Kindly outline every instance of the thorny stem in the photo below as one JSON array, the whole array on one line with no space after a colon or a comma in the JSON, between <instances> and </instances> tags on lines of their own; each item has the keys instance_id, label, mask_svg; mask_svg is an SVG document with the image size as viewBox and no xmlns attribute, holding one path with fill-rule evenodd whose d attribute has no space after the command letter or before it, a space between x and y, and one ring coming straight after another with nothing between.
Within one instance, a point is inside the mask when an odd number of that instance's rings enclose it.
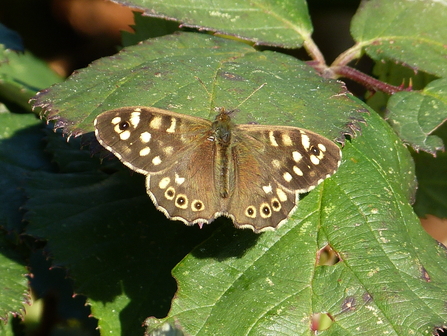
<instances>
[{"instance_id":1,"label":"thorny stem","mask_svg":"<svg viewBox=\"0 0 447 336\"><path fill-rule=\"evenodd\" d=\"M320 51L311 38L309 38L304 40L304 46L308 53L312 57L312 61L306 62L319 72L324 78L333 78L344 77L352 80L364 86L368 89L374 91L380 91L391 95L397 92L404 91L411 91L411 85L406 88L402 85L400 86L396 86L385 83L347 65L350 62L361 57L363 45L357 44L343 53L334 61L329 68L326 64L324 58Z\"/></svg>"},{"instance_id":2,"label":"thorny stem","mask_svg":"<svg viewBox=\"0 0 447 336\"><path fill-rule=\"evenodd\" d=\"M374 91L381 91L387 94L391 95L398 92L403 91L411 91L412 87L410 86L406 87L406 88L402 85L396 86L383 82L368 75L360 71L348 66L337 66L335 67L330 67L333 73L341 77L348 78L358 83L364 85L368 89Z\"/></svg>"}]
</instances>

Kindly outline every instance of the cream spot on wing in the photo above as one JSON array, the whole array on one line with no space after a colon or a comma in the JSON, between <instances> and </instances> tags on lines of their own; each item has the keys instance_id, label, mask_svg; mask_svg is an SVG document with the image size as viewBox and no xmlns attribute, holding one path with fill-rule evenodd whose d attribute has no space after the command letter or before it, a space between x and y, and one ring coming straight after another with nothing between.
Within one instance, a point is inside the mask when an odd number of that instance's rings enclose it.
<instances>
[{"instance_id":1,"label":"cream spot on wing","mask_svg":"<svg viewBox=\"0 0 447 336\"><path fill-rule=\"evenodd\" d=\"M302 155L297 151L293 151L292 153L293 159L295 162L299 162L302 158Z\"/></svg>"},{"instance_id":2,"label":"cream spot on wing","mask_svg":"<svg viewBox=\"0 0 447 336\"><path fill-rule=\"evenodd\" d=\"M294 173L298 175L299 176L303 176L303 173L301 169L300 169L296 166L294 166L293 169Z\"/></svg>"},{"instance_id":3,"label":"cream spot on wing","mask_svg":"<svg viewBox=\"0 0 447 336\"><path fill-rule=\"evenodd\" d=\"M159 183L159 188L161 189L165 189L170 183L171 179L169 177L165 177L161 179Z\"/></svg>"},{"instance_id":4,"label":"cream spot on wing","mask_svg":"<svg viewBox=\"0 0 447 336\"><path fill-rule=\"evenodd\" d=\"M272 193L272 187L270 183L268 186L264 186L262 187L263 189L266 194Z\"/></svg>"},{"instance_id":5,"label":"cream spot on wing","mask_svg":"<svg viewBox=\"0 0 447 336\"><path fill-rule=\"evenodd\" d=\"M287 172L286 171L283 175L284 180L288 182L290 182L293 178L291 174Z\"/></svg>"},{"instance_id":6,"label":"cream spot on wing","mask_svg":"<svg viewBox=\"0 0 447 336\"><path fill-rule=\"evenodd\" d=\"M303 147L307 150L310 148L310 140L308 136L302 131L301 132L302 134L301 139Z\"/></svg>"},{"instance_id":7,"label":"cream spot on wing","mask_svg":"<svg viewBox=\"0 0 447 336\"><path fill-rule=\"evenodd\" d=\"M140 134L140 139L143 143L147 143L149 142L151 138L151 134L148 132L144 132Z\"/></svg>"},{"instance_id":8,"label":"cream spot on wing","mask_svg":"<svg viewBox=\"0 0 447 336\"><path fill-rule=\"evenodd\" d=\"M178 185L180 185L184 183L185 179L184 177L180 177L176 172L175 175L175 183Z\"/></svg>"},{"instance_id":9,"label":"cream spot on wing","mask_svg":"<svg viewBox=\"0 0 447 336\"><path fill-rule=\"evenodd\" d=\"M293 143L289 135L290 134L284 133L280 136L282 137L282 141L285 146L292 146L293 144Z\"/></svg>"},{"instance_id":10,"label":"cream spot on wing","mask_svg":"<svg viewBox=\"0 0 447 336\"><path fill-rule=\"evenodd\" d=\"M271 131L269 133L269 139L272 146L277 147L278 147L278 142L277 144L275 137L274 138L274 133L275 132Z\"/></svg>"},{"instance_id":11,"label":"cream spot on wing","mask_svg":"<svg viewBox=\"0 0 447 336\"><path fill-rule=\"evenodd\" d=\"M168 147L164 147L163 150L164 153L169 156L170 155L172 155L174 148L171 146L166 146Z\"/></svg>"},{"instance_id":12,"label":"cream spot on wing","mask_svg":"<svg viewBox=\"0 0 447 336\"><path fill-rule=\"evenodd\" d=\"M276 193L280 201L283 202L287 201L287 195L282 189L278 188L276 189Z\"/></svg>"},{"instance_id":13,"label":"cream spot on wing","mask_svg":"<svg viewBox=\"0 0 447 336\"><path fill-rule=\"evenodd\" d=\"M311 155L310 158L312 163L316 165L317 165L321 162L320 161L315 155Z\"/></svg>"},{"instance_id":14,"label":"cream spot on wing","mask_svg":"<svg viewBox=\"0 0 447 336\"><path fill-rule=\"evenodd\" d=\"M171 123L170 127L165 131L169 133L173 133L175 132L177 119L173 117L171 119Z\"/></svg>"},{"instance_id":15,"label":"cream spot on wing","mask_svg":"<svg viewBox=\"0 0 447 336\"><path fill-rule=\"evenodd\" d=\"M162 160L161 160L160 156L157 156L152 159L152 163L156 166L160 164L161 164Z\"/></svg>"},{"instance_id":16,"label":"cream spot on wing","mask_svg":"<svg viewBox=\"0 0 447 336\"><path fill-rule=\"evenodd\" d=\"M158 116L156 116L150 121L149 126L154 129L160 129L162 122L162 117Z\"/></svg>"},{"instance_id":17,"label":"cream spot on wing","mask_svg":"<svg viewBox=\"0 0 447 336\"><path fill-rule=\"evenodd\" d=\"M127 130L119 134L120 139L123 140L128 140L131 134L131 132Z\"/></svg>"},{"instance_id":18,"label":"cream spot on wing","mask_svg":"<svg viewBox=\"0 0 447 336\"><path fill-rule=\"evenodd\" d=\"M318 144L318 146L321 151L326 152L327 149L326 148L323 144Z\"/></svg>"},{"instance_id":19,"label":"cream spot on wing","mask_svg":"<svg viewBox=\"0 0 447 336\"><path fill-rule=\"evenodd\" d=\"M111 123L116 125L117 124L121 122L121 117L114 117L111 121Z\"/></svg>"},{"instance_id":20,"label":"cream spot on wing","mask_svg":"<svg viewBox=\"0 0 447 336\"><path fill-rule=\"evenodd\" d=\"M130 120L129 120L132 125L135 129L137 127L140 121L140 112L132 112L131 115Z\"/></svg>"},{"instance_id":21,"label":"cream spot on wing","mask_svg":"<svg viewBox=\"0 0 447 336\"><path fill-rule=\"evenodd\" d=\"M146 147L139 151L140 156L147 156L150 152L150 148L148 147Z\"/></svg>"},{"instance_id":22,"label":"cream spot on wing","mask_svg":"<svg viewBox=\"0 0 447 336\"><path fill-rule=\"evenodd\" d=\"M275 159L271 161L273 162L272 163L273 167L279 169L281 165L280 161Z\"/></svg>"}]
</instances>

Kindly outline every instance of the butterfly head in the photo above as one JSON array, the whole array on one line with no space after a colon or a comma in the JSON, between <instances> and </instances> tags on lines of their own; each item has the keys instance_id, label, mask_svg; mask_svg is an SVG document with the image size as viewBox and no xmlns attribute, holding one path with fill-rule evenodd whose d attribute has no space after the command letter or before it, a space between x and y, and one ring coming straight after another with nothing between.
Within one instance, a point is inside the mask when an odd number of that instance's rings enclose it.
<instances>
[{"instance_id":1,"label":"butterfly head","mask_svg":"<svg viewBox=\"0 0 447 336\"><path fill-rule=\"evenodd\" d=\"M234 126L233 121L232 123L230 114L235 111L228 111L221 107L216 109L219 112L215 119L212 126L213 132L213 140L223 145L228 144L231 140L231 131Z\"/></svg>"}]
</instances>

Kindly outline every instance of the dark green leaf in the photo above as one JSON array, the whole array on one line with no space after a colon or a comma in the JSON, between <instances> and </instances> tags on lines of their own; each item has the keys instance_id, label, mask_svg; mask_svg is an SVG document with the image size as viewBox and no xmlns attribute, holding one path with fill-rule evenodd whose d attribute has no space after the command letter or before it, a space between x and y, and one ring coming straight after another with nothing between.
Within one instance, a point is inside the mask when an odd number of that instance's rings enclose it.
<instances>
[{"instance_id":1,"label":"dark green leaf","mask_svg":"<svg viewBox=\"0 0 447 336\"><path fill-rule=\"evenodd\" d=\"M96 172L68 174L54 174L39 172L32 174L26 187L30 199L26 206L29 211L26 217L29 221L27 234L48 239L47 247L54 257L54 264L67 267L75 281L75 292L87 295L93 313L99 320L99 325L103 333L123 331L133 335L142 334L141 324L145 317L153 315L162 316L166 314L176 287L170 273L171 269L199 242L205 238L218 225L202 230L187 227L180 223L167 220L163 214L154 208L144 189L144 177L138 174L131 176L127 170L112 175Z\"/></svg>"},{"instance_id":2,"label":"dark green leaf","mask_svg":"<svg viewBox=\"0 0 447 336\"><path fill-rule=\"evenodd\" d=\"M174 33L175 31L179 30L179 23L171 21L164 20L160 18L143 16L138 12L134 12L134 17L135 25L130 26L134 29L134 33L132 33L125 31L122 32L122 45L125 47L136 44L141 41L151 38L157 37Z\"/></svg>"},{"instance_id":3,"label":"dark green leaf","mask_svg":"<svg viewBox=\"0 0 447 336\"><path fill-rule=\"evenodd\" d=\"M429 214L430 214L443 218L447 218L447 153L438 153L437 157L424 153L414 154L416 165L416 170L419 184L416 196L416 200L414 208L419 217L424 217Z\"/></svg>"},{"instance_id":4,"label":"dark green leaf","mask_svg":"<svg viewBox=\"0 0 447 336\"><path fill-rule=\"evenodd\" d=\"M23 190L23 182L28 172L34 170L43 169L45 170L50 168L50 164L45 156L42 152L43 147L42 140L42 122L36 118L34 114L13 114L8 112L0 113L0 187L2 191L0 194L0 227L4 227L9 231L14 230L19 233L23 225L21 207L25 201L25 196Z\"/></svg>"},{"instance_id":5,"label":"dark green leaf","mask_svg":"<svg viewBox=\"0 0 447 336\"><path fill-rule=\"evenodd\" d=\"M309 38L312 32L312 26L305 0L284 0L280 1L268 0L245 1L223 0L217 2L202 0L142 0L124 1L114 0L114 2L121 3L131 7L143 10L145 15L168 19L180 22L183 27L191 27L232 36L251 41L259 45L271 45L289 48L295 48L300 47L305 39Z\"/></svg>"},{"instance_id":6,"label":"dark green leaf","mask_svg":"<svg viewBox=\"0 0 447 336\"><path fill-rule=\"evenodd\" d=\"M414 1L396 0L392 1L386 0L373 0L371 1L363 1L357 13L353 19L351 27L351 32L359 48L363 48L372 58L378 61L390 59L406 65L414 69L441 76L447 76L447 48L444 47L447 40L447 7L444 1Z\"/></svg>"}]
</instances>

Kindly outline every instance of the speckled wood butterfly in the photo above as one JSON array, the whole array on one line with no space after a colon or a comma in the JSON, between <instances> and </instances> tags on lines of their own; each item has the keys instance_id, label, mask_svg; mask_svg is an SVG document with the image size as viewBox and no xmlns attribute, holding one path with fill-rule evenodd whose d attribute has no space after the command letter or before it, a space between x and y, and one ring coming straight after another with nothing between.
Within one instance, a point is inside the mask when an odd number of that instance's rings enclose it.
<instances>
[{"instance_id":1,"label":"speckled wood butterfly","mask_svg":"<svg viewBox=\"0 0 447 336\"><path fill-rule=\"evenodd\" d=\"M151 107L125 107L101 113L95 120L95 134L100 144L117 156L124 164L133 170L145 175L147 192L157 208L172 220L179 220L188 225L209 223L219 216L226 216L232 219L237 228L249 228L256 232L273 230L286 221L297 205L300 193L308 192L337 170L341 161L341 152L338 146L327 138L310 131L295 127L246 124L235 124L231 121L230 113L221 108L214 122L200 118Z\"/></svg>"}]
</instances>

